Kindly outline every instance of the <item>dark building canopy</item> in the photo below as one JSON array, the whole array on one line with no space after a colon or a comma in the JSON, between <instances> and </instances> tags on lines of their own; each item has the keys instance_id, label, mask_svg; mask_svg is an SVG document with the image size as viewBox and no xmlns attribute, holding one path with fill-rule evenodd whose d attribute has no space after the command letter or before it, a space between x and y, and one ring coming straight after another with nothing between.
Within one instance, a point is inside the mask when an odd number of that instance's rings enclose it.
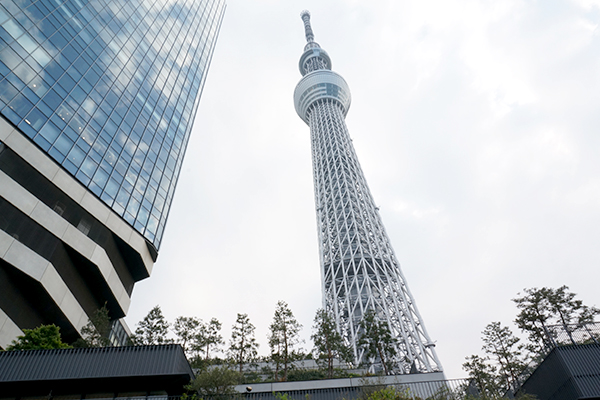
<instances>
[{"instance_id":1,"label":"dark building canopy","mask_svg":"<svg viewBox=\"0 0 600 400\"><path fill-rule=\"evenodd\" d=\"M183 393L183 387L195 377L180 345L162 345L160 346L146 346L19 351L0 352L0 391L2 397L15 396L64 395L88 395L100 393L138 392L175 395Z\"/></svg>"}]
</instances>

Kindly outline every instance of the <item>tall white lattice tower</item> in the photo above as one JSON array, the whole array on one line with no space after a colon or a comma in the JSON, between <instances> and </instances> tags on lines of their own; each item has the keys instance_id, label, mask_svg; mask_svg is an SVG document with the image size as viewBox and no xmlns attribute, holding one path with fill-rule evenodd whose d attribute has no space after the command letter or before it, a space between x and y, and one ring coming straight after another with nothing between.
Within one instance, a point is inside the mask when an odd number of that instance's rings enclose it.
<instances>
[{"instance_id":1,"label":"tall white lattice tower","mask_svg":"<svg viewBox=\"0 0 600 400\"><path fill-rule=\"evenodd\" d=\"M356 364L362 364L364 351L357 345L361 334L360 323L366 313L373 312L378 320L386 322L397 344L396 372L402 373L442 371L442 369L413 298L407 286L360 166L345 123L345 118L351 103L349 87L343 78L331 70L331 60L328 54L315 42L308 10L300 13L304 24L307 42L299 63L300 71L303 75L294 92L294 100L297 113L310 127L321 264L322 286L324 308L334 315L339 331L352 348Z\"/></svg>"}]
</instances>

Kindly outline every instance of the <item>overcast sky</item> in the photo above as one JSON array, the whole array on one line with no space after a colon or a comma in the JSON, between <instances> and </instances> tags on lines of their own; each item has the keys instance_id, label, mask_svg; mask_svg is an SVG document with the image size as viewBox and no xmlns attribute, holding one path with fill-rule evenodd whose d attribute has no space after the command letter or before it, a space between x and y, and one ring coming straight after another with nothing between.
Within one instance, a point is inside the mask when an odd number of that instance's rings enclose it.
<instances>
[{"instance_id":1,"label":"overcast sky","mask_svg":"<svg viewBox=\"0 0 600 400\"><path fill-rule=\"evenodd\" d=\"M256 327L261 354L268 355L267 334L277 300L286 300L304 328L305 350L313 347L309 339L315 311L321 306L320 273L308 127L294 112L292 93L301 76L297 66L305 41L300 11L310 9L315 40L330 54L334 70L346 78L352 93L352 105L346 120L355 148L409 286L448 378L465 377L461 367L464 357L481 351L480 331L493 320L511 326L517 310L511 301L523 288L568 285L587 305L599 305L600 213L600 0L443 0L228 0L228 5L184 163L159 256L151 278L136 284L127 321L132 328L157 303L171 322L179 315L221 319L227 341L237 313L247 313Z\"/></svg>"}]
</instances>

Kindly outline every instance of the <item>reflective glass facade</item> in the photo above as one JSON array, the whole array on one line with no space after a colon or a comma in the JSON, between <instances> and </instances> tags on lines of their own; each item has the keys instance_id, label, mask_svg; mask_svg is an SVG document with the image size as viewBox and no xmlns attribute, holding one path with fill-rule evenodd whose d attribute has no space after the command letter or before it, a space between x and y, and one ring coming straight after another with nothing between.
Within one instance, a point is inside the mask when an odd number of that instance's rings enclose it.
<instances>
[{"instance_id":1,"label":"reflective glass facade","mask_svg":"<svg viewBox=\"0 0 600 400\"><path fill-rule=\"evenodd\" d=\"M195 114L225 8L224 0L0 0L0 112L26 135L145 237L158 250Z\"/></svg>"}]
</instances>

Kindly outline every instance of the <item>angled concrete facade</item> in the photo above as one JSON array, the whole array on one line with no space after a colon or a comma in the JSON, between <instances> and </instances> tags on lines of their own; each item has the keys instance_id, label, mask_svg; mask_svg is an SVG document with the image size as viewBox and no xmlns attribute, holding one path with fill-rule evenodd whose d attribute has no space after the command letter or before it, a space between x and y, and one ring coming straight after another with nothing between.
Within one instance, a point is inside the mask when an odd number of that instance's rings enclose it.
<instances>
[{"instance_id":1,"label":"angled concrete facade","mask_svg":"<svg viewBox=\"0 0 600 400\"><path fill-rule=\"evenodd\" d=\"M150 249L142 235L125 222L4 119L0 117L0 290L5 294L0 297L0 346L5 347L25 328L33 328L41 324L56 323L67 340L77 339L79 330L87 323L89 315L106 303L113 318L124 317L128 309L134 283L149 276L154 262Z\"/></svg>"}]
</instances>

